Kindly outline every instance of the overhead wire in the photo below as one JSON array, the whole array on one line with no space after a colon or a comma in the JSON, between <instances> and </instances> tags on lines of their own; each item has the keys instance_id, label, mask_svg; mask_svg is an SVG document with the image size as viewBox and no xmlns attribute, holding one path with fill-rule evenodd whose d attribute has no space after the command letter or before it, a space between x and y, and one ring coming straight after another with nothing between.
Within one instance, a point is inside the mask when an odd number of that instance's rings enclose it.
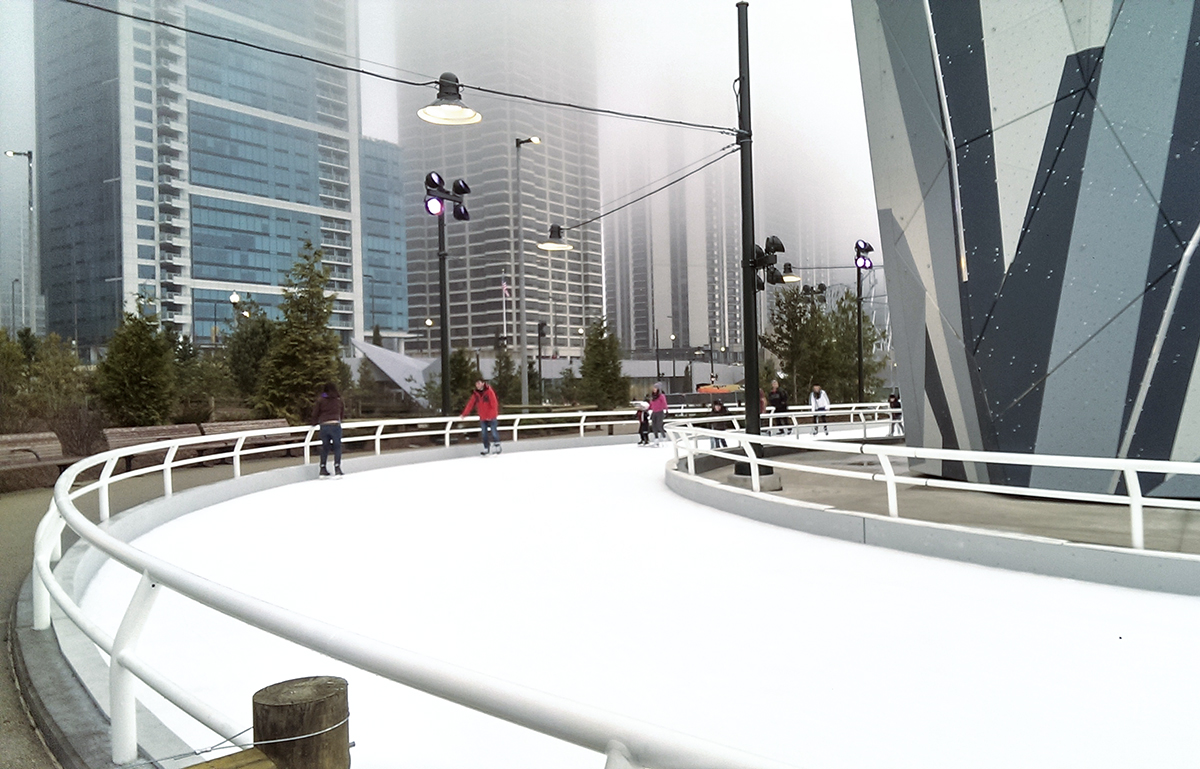
<instances>
[{"instance_id":1,"label":"overhead wire","mask_svg":"<svg viewBox=\"0 0 1200 769\"><path fill-rule=\"evenodd\" d=\"M225 35L197 30L186 26L129 12L98 6L84 0L58 0L65 3L178 31L295 59L325 66L402 85L421 87L437 85L439 80L419 81L388 75L363 68L320 58L312 55L265 46ZM739 129L607 109L504 91L467 83L460 83L460 87L488 95L517 100L548 106L637 121L714 132L729 135L739 135ZM347 60L365 61L359 58L347 56Z\"/></svg>"}]
</instances>

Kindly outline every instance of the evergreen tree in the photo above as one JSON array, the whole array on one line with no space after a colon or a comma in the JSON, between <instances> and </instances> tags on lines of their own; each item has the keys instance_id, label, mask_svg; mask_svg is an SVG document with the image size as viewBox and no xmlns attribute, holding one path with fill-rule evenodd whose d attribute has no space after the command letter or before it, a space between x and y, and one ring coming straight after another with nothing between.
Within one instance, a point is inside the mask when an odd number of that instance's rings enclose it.
<instances>
[{"instance_id":1,"label":"evergreen tree","mask_svg":"<svg viewBox=\"0 0 1200 769\"><path fill-rule=\"evenodd\" d=\"M501 403L514 403L520 399L520 380L515 361L505 347L501 347L496 351L495 366L492 381L492 385Z\"/></svg>"},{"instance_id":2,"label":"evergreen tree","mask_svg":"<svg viewBox=\"0 0 1200 769\"><path fill-rule=\"evenodd\" d=\"M776 364L788 382L792 403L807 403L807 393L813 384L820 384L833 402L852 402L857 400L857 350L858 304L855 295L847 291L838 296L831 304L812 294L804 294L798 286L789 286L777 291L770 315L770 332L761 336L763 346L777 358ZM864 397L870 400L883 381L878 375L885 363L875 349L885 338L885 333L864 316L863 325Z\"/></svg>"},{"instance_id":3,"label":"evergreen tree","mask_svg":"<svg viewBox=\"0 0 1200 769\"><path fill-rule=\"evenodd\" d=\"M123 320L110 341L107 354L97 367L95 385L105 412L113 423L120 426L136 426L162 424L169 420L175 403L176 373L171 339L157 326L157 317L144 314L139 299L139 307L134 313L124 313Z\"/></svg>"},{"instance_id":4,"label":"evergreen tree","mask_svg":"<svg viewBox=\"0 0 1200 769\"><path fill-rule=\"evenodd\" d=\"M341 363L339 337L328 326L334 303L334 295L325 293L331 270L322 263L324 253L306 242L287 277L280 307L283 319L272 333L270 348L262 364L258 386L254 398L256 410L264 416L286 418L292 425L306 422L313 398L325 382L345 380L348 368Z\"/></svg>"},{"instance_id":5,"label":"evergreen tree","mask_svg":"<svg viewBox=\"0 0 1200 769\"><path fill-rule=\"evenodd\" d=\"M562 373L560 382L558 383L557 394L562 403L569 405L574 405L579 403L580 395L580 380L572 367L567 367Z\"/></svg>"},{"instance_id":6,"label":"evergreen tree","mask_svg":"<svg viewBox=\"0 0 1200 769\"><path fill-rule=\"evenodd\" d=\"M258 388L263 363L271 347L271 340L277 325L254 300L248 298L243 300L235 317L235 325L226 342L226 360L235 385L242 397L251 402Z\"/></svg>"},{"instance_id":7,"label":"evergreen tree","mask_svg":"<svg viewBox=\"0 0 1200 769\"><path fill-rule=\"evenodd\" d=\"M602 410L610 410L629 401L630 379L622 374L619 342L615 335L610 333L603 321L597 320L587 328L582 361L580 367L579 397L584 402L595 405Z\"/></svg>"},{"instance_id":8,"label":"evergreen tree","mask_svg":"<svg viewBox=\"0 0 1200 769\"><path fill-rule=\"evenodd\" d=\"M0 335L0 433L22 432L26 417L26 405L21 397L26 389L28 374L28 366L21 345L7 335Z\"/></svg>"},{"instance_id":9,"label":"evergreen tree","mask_svg":"<svg viewBox=\"0 0 1200 769\"><path fill-rule=\"evenodd\" d=\"M458 348L453 350L449 360L450 382L451 411L463 408L470 397L474 385L482 376L477 365L474 352L467 348ZM436 398L437 405L441 404L440 383Z\"/></svg>"}]
</instances>

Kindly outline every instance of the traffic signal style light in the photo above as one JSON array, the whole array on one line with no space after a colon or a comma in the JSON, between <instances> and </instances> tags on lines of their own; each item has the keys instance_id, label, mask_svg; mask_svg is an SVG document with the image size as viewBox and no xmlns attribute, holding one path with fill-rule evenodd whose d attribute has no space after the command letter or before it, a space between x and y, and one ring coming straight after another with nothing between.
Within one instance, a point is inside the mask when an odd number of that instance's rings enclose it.
<instances>
[{"instance_id":1,"label":"traffic signal style light","mask_svg":"<svg viewBox=\"0 0 1200 769\"><path fill-rule=\"evenodd\" d=\"M458 179L454 181L450 190L446 190L444 177L435 172L429 172L425 178L425 186L426 190L425 207L428 213L435 216L440 216L444 215L448 202L452 207L452 213L455 219L465 222L471 218L463 200L464 196L470 193L470 187L464 179Z\"/></svg>"}]
</instances>

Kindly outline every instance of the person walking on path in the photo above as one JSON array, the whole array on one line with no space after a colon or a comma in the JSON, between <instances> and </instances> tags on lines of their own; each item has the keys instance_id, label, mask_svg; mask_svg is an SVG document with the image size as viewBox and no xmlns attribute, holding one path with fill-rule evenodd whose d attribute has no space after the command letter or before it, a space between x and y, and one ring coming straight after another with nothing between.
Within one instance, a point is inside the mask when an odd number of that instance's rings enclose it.
<instances>
[{"instance_id":1,"label":"person walking on path","mask_svg":"<svg viewBox=\"0 0 1200 769\"><path fill-rule=\"evenodd\" d=\"M889 437L897 435L903 436L902 415L902 406L898 393L893 393L888 396L888 405L891 412L891 419L889 433Z\"/></svg>"},{"instance_id":2,"label":"person walking on path","mask_svg":"<svg viewBox=\"0 0 1200 769\"><path fill-rule=\"evenodd\" d=\"M767 395L767 404L774 414L781 414L788 411L788 393L781 388L777 380L772 380L770 384L770 391ZM790 433L790 427L785 423L785 427L780 431ZM776 424L772 418L771 425Z\"/></svg>"},{"instance_id":3,"label":"person walking on path","mask_svg":"<svg viewBox=\"0 0 1200 769\"><path fill-rule=\"evenodd\" d=\"M326 478L330 476L327 467L327 461L331 447L334 454L334 475L343 476L341 468L342 450L342 421L344 417L344 405L335 383L331 381L325 384L321 392L317 397L312 410L311 424L319 427L321 444L319 477Z\"/></svg>"},{"instance_id":4,"label":"person walking on path","mask_svg":"<svg viewBox=\"0 0 1200 769\"><path fill-rule=\"evenodd\" d=\"M649 446L650 424L649 397L648 394L644 400L634 402L637 418L639 439L638 446Z\"/></svg>"},{"instance_id":5,"label":"person walking on path","mask_svg":"<svg viewBox=\"0 0 1200 769\"><path fill-rule=\"evenodd\" d=\"M667 399L661 383L656 383L652 389L649 400L649 407L651 414L651 428L654 438L653 445L658 446L661 440L666 438L664 421L668 406Z\"/></svg>"},{"instance_id":6,"label":"person walking on path","mask_svg":"<svg viewBox=\"0 0 1200 769\"><path fill-rule=\"evenodd\" d=\"M827 394L820 385L814 384L810 396L810 405L813 415L813 434L818 434L818 424L824 425L824 433L828 436L827 416L821 412L829 411L831 404Z\"/></svg>"},{"instance_id":7,"label":"person walking on path","mask_svg":"<svg viewBox=\"0 0 1200 769\"><path fill-rule=\"evenodd\" d=\"M730 413L721 400L714 400L711 405L711 416L726 416ZM731 420L717 420L707 424L708 429L723 431L730 429L734 426ZM711 440L711 448L725 448L727 444L724 438L713 437Z\"/></svg>"},{"instance_id":8,"label":"person walking on path","mask_svg":"<svg viewBox=\"0 0 1200 769\"><path fill-rule=\"evenodd\" d=\"M484 380L477 380L471 396L460 416L466 417L472 410L476 410L480 421L481 439L483 448L480 455L487 455L492 452L490 447L494 444L496 454L500 454L502 450L498 430L498 421L499 405L498 398L494 390Z\"/></svg>"}]
</instances>

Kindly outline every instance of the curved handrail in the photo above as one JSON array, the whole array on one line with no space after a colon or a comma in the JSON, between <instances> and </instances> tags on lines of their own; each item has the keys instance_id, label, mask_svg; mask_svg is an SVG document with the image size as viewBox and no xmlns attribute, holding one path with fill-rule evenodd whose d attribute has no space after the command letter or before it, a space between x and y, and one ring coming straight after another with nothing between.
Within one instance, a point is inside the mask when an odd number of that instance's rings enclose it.
<instances>
[{"instance_id":1,"label":"curved handrail","mask_svg":"<svg viewBox=\"0 0 1200 769\"><path fill-rule=\"evenodd\" d=\"M1200 500L1142 496L1139 473L1200 476L1200 463L1157 460L1014 453L930 448L820 440L800 435L748 435L743 432L714 430L704 425L712 419L680 419L666 426L678 459L683 460L690 474L695 474L695 457L709 455L749 462L753 492L760 492L760 467L767 467L882 482L887 488L889 516L900 518L896 492L899 485L965 490L1004 495L1127 506L1130 511L1132 549L1145 549L1143 512L1146 507L1200 511ZM892 464L893 459L956 461L968 464L1018 466L1107 471L1124 478L1127 494L1086 492L1044 488L1018 487L982 482L897 475ZM765 458L755 447L769 446L875 456L881 465L883 473L819 466L792 461L781 457ZM722 449L704 445L715 439L723 440L729 447Z\"/></svg>"},{"instance_id":2,"label":"curved handrail","mask_svg":"<svg viewBox=\"0 0 1200 769\"><path fill-rule=\"evenodd\" d=\"M51 601L99 648L110 656L110 710L113 762L124 763L137 758L137 733L132 677L137 677L189 715L236 744L246 744L233 722L151 668L136 653L136 640L159 588L166 588L249 625L390 680L609 756L610 763L666 769L785 769L785 764L478 673L363 636L222 586L133 547L87 519L75 504L81 497L96 494L103 520L109 518L109 486L133 478L162 473L164 498L173 494L172 473L179 468L225 456L233 459L235 476L240 475L243 456L302 447L304 464L310 463L315 427L269 429L160 441L101 453L75 463L60 476L48 513L39 525L34 548L34 629L49 628ZM115 637L90 620L57 581L50 563L61 555L61 535L67 526L94 548L143 576ZM347 423L345 442L371 442L377 455L384 440L396 437L439 436L446 442L470 428L455 428L458 418L419 418L403 420L373 420ZM629 411L537 415L507 415L515 439L524 420L536 423L526 428L577 431L630 421L635 413ZM113 473L123 457L164 453L163 461L117 475ZM228 452L180 458L180 450L234 442ZM74 487L82 472L101 467L99 479ZM253 439L276 439L271 444L246 446Z\"/></svg>"}]
</instances>

